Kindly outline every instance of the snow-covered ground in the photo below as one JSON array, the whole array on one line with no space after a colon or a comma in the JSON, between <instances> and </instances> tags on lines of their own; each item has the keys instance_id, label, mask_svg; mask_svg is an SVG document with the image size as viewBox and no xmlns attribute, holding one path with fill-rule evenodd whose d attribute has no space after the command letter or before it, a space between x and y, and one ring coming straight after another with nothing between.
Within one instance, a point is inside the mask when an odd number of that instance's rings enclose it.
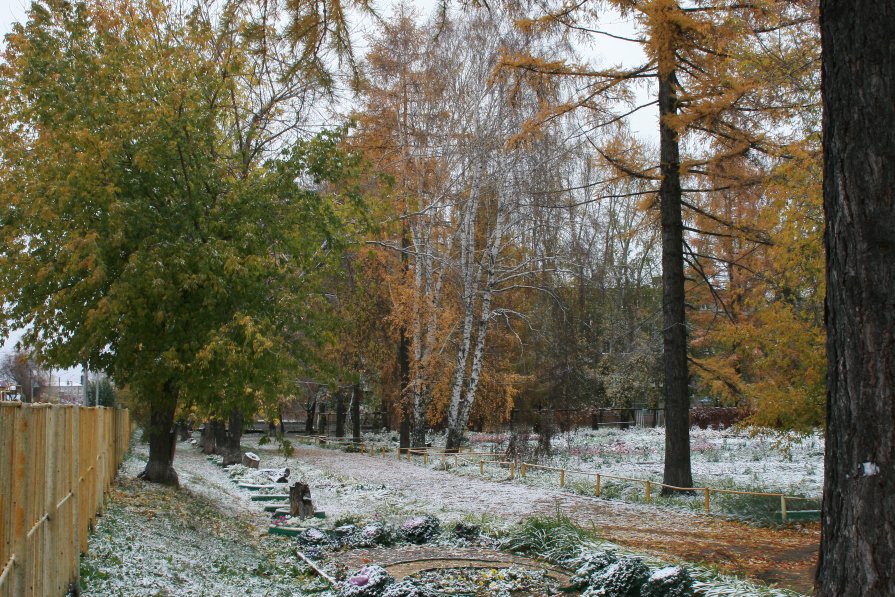
<instances>
[{"instance_id":1,"label":"snow-covered ground","mask_svg":"<svg viewBox=\"0 0 895 597\"><path fill-rule=\"evenodd\" d=\"M805 436L792 434L731 429L724 430L700 429L695 427L690 430L691 455L694 484L700 486L761 490L810 497L820 497L822 488L824 439L818 432ZM662 479L664 460L664 428L636 428L628 429L605 428L597 430L582 429L553 436L551 456L539 456L538 464L658 481ZM505 453L509 438L507 434L469 433L468 448L476 451ZM365 438L372 445L393 445L397 438L395 434L365 434ZM444 434L433 434L428 438L435 448L444 445ZM531 450L536 446L538 436L532 435L527 439Z\"/></svg>"},{"instance_id":2,"label":"snow-covered ground","mask_svg":"<svg viewBox=\"0 0 895 597\"><path fill-rule=\"evenodd\" d=\"M694 487L782 494L804 498L787 500L788 510L818 510L823 480L823 437L817 433L804 436L766 432L701 429L694 427L690 433ZM584 429L556 435L552 440L550 455L536 452L537 436L530 435L518 461L565 469L565 490L588 495L595 494L595 473L608 476L601 479L601 496L642 503L645 499L645 483L611 479L615 476L651 482L653 502L691 510L704 510L704 500L701 492L695 495L674 494L670 497L659 497L657 484L662 481L664 461L664 428L608 429L598 430ZM711 512L766 523L777 519L780 508L779 498L739 495L711 492ZM468 439L468 449L505 455L509 439L507 434L471 433ZM556 488L559 483L559 473L529 467L524 480L517 469L515 482L547 488ZM460 459L456 472L469 476L480 476L478 458ZM364 436L370 446L393 446L396 435L379 433ZM485 475L494 478L506 478L508 465L485 464ZM429 439L436 451L444 442L444 435L433 434ZM441 459L435 458L428 463L430 468L444 468ZM447 459L447 466L453 469L453 459Z\"/></svg>"},{"instance_id":3,"label":"snow-covered ground","mask_svg":"<svg viewBox=\"0 0 895 597\"><path fill-rule=\"evenodd\" d=\"M181 490L159 487L136 479L146 459L146 445L136 445L120 472L118 484L90 540L89 552L82 559L82 587L85 595L323 595L328 588L294 554L294 544L288 539L266 535L271 516L263 511L262 503L250 501L251 492L238 488L225 470L213 464L194 447L181 442L174 462L183 486ZM393 456L375 458L331 450L299 447L295 455L286 459L273 444L258 447L256 438L246 437L246 447L260 454L264 468L290 467L292 479L303 479L311 485L314 504L328 515L320 524L326 529L350 521L397 521L416 514L435 514L445 523L458 520L475 521L498 533L526 516L556 513L560 508L598 528L610 540L627 538L628 543L661 559L663 554L692 553L674 545L684 540L698 561L714 562L717 555L714 546L740 530L723 521L636 504L629 504L479 478L477 467L466 480L446 472L395 461ZM746 557L752 562L764 559L773 568L774 552L799 554L802 544L814 541L800 530L776 531L755 528ZM784 594L702 569L718 595L777 595ZM598 440L616 436L605 431L588 438L590 432L556 440L594 449L602 445ZM632 527L630 521L649 522L650 529ZM474 436L474 446L480 448L488 437ZM690 532L698 526L705 526L706 537Z\"/></svg>"}]
</instances>

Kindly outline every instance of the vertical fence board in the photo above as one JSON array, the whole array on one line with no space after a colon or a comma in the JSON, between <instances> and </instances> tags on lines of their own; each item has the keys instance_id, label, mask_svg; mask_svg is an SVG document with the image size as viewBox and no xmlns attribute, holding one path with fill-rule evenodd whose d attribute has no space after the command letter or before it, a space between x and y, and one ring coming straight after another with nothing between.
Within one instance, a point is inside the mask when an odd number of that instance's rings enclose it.
<instances>
[{"instance_id":1,"label":"vertical fence board","mask_svg":"<svg viewBox=\"0 0 895 597\"><path fill-rule=\"evenodd\" d=\"M127 449L130 435L129 413L125 410L42 404L31 405L0 403L0 597L39 597L65 594L79 575L79 553L86 552L88 535Z\"/></svg>"}]
</instances>

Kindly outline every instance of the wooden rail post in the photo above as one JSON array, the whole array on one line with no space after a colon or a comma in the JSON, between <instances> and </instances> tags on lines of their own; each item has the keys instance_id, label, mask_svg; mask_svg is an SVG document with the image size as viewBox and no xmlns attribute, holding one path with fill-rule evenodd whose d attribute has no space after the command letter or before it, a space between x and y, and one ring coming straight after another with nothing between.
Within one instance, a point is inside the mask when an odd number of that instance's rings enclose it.
<instances>
[{"instance_id":1,"label":"wooden rail post","mask_svg":"<svg viewBox=\"0 0 895 597\"><path fill-rule=\"evenodd\" d=\"M511 480L514 479L515 475L515 462L511 462L510 469L510 477L509 477Z\"/></svg>"},{"instance_id":2,"label":"wooden rail post","mask_svg":"<svg viewBox=\"0 0 895 597\"><path fill-rule=\"evenodd\" d=\"M650 504L651 502L651 483L648 479L645 482L645 500L646 504Z\"/></svg>"},{"instance_id":3,"label":"wooden rail post","mask_svg":"<svg viewBox=\"0 0 895 597\"><path fill-rule=\"evenodd\" d=\"M596 473L595 478L595 493L596 497L600 497L601 493L601 475Z\"/></svg>"},{"instance_id":4,"label":"wooden rail post","mask_svg":"<svg viewBox=\"0 0 895 597\"><path fill-rule=\"evenodd\" d=\"M782 522L785 523L787 522L787 507L786 498L785 494L780 496L781 506L781 514Z\"/></svg>"},{"instance_id":5,"label":"wooden rail post","mask_svg":"<svg viewBox=\"0 0 895 597\"><path fill-rule=\"evenodd\" d=\"M560 488L563 488L565 484L565 469L563 466L560 471Z\"/></svg>"},{"instance_id":6,"label":"wooden rail post","mask_svg":"<svg viewBox=\"0 0 895 597\"><path fill-rule=\"evenodd\" d=\"M521 474L522 478L525 478L526 476L526 463L523 462L521 465Z\"/></svg>"},{"instance_id":7,"label":"wooden rail post","mask_svg":"<svg viewBox=\"0 0 895 597\"><path fill-rule=\"evenodd\" d=\"M484 476L484 460L480 460L480 475Z\"/></svg>"},{"instance_id":8,"label":"wooden rail post","mask_svg":"<svg viewBox=\"0 0 895 597\"><path fill-rule=\"evenodd\" d=\"M704 487L704 510L707 515L710 511L710 490L708 487Z\"/></svg>"}]
</instances>

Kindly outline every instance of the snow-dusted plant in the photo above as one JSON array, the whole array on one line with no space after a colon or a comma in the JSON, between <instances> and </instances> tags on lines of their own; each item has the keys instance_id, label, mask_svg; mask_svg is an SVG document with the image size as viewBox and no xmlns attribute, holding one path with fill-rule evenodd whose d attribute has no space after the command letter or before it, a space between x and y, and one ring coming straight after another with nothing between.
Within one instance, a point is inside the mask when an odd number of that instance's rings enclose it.
<instances>
[{"instance_id":1,"label":"snow-dusted plant","mask_svg":"<svg viewBox=\"0 0 895 597\"><path fill-rule=\"evenodd\" d=\"M271 526L282 527L294 527L304 522L301 518L297 517L293 517L285 515L277 515L272 518L271 522Z\"/></svg>"},{"instance_id":2,"label":"snow-dusted plant","mask_svg":"<svg viewBox=\"0 0 895 597\"><path fill-rule=\"evenodd\" d=\"M649 570L645 564L637 558L625 557L612 564L593 576L591 585L582 595L582 597L640 597L641 588L647 581L650 575Z\"/></svg>"},{"instance_id":3,"label":"snow-dusted plant","mask_svg":"<svg viewBox=\"0 0 895 597\"><path fill-rule=\"evenodd\" d=\"M477 525L465 523L461 521L456 524L453 531L454 536L469 541L475 541L481 536L481 528Z\"/></svg>"},{"instance_id":4,"label":"snow-dusted plant","mask_svg":"<svg viewBox=\"0 0 895 597\"><path fill-rule=\"evenodd\" d=\"M440 532L440 521L435 517L431 515L424 515L411 518L403 522L400 527L399 531L401 538L408 542L418 544L423 544L437 536Z\"/></svg>"},{"instance_id":5,"label":"snow-dusted plant","mask_svg":"<svg viewBox=\"0 0 895 597\"><path fill-rule=\"evenodd\" d=\"M309 528L304 530L295 538L297 543L303 548L312 547L322 547L324 548L332 546L333 542L326 532L317 528Z\"/></svg>"},{"instance_id":6,"label":"snow-dusted plant","mask_svg":"<svg viewBox=\"0 0 895 597\"><path fill-rule=\"evenodd\" d=\"M344 597L380 597L385 589L394 583L394 578L390 576L384 568L376 565L366 565L358 571L339 584L339 593Z\"/></svg>"},{"instance_id":7,"label":"snow-dusted plant","mask_svg":"<svg viewBox=\"0 0 895 597\"><path fill-rule=\"evenodd\" d=\"M388 545L392 542L393 534L389 528L384 525L377 523L372 523L361 528L351 536L351 547L371 547L377 545Z\"/></svg>"},{"instance_id":8,"label":"snow-dusted plant","mask_svg":"<svg viewBox=\"0 0 895 597\"><path fill-rule=\"evenodd\" d=\"M410 580L405 580L398 583L388 586L380 597L436 597L436 593L420 583Z\"/></svg>"},{"instance_id":9,"label":"snow-dusted plant","mask_svg":"<svg viewBox=\"0 0 895 597\"><path fill-rule=\"evenodd\" d=\"M584 551L572 562L575 572L571 579L571 586L580 590L593 584L592 578L601 572L605 569L619 560L614 551L609 550L607 551Z\"/></svg>"},{"instance_id":10,"label":"snow-dusted plant","mask_svg":"<svg viewBox=\"0 0 895 597\"><path fill-rule=\"evenodd\" d=\"M225 468L228 474L232 478L241 478L248 474L253 470L241 464L234 464Z\"/></svg>"},{"instance_id":11,"label":"snow-dusted plant","mask_svg":"<svg viewBox=\"0 0 895 597\"><path fill-rule=\"evenodd\" d=\"M656 570L652 573L647 581L643 586L640 593L641 597L691 597L695 595L693 588L693 581L686 569L676 566L670 566Z\"/></svg>"}]
</instances>

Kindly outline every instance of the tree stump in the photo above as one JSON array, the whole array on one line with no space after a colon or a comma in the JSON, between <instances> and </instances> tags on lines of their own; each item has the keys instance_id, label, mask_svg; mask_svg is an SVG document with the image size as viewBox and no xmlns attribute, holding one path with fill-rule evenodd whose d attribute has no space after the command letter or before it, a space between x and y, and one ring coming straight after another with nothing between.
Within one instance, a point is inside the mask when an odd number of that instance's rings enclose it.
<instances>
[{"instance_id":1,"label":"tree stump","mask_svg":"<svg viewBox=\"0 0 895 597\"><path fill-rule=\"evenodd\" d=\"M310 489L309 485L301 482L297 482L290 486L289 494L290 500L290 513L291 517L308 518L314 516L315 509L311 499Z\"/></svg>"},{"instance_id":2,"label":"tree stump","mask_svg":"<svg viewBox=\"0 0 895 597\"><path fill-rule=\"evenodd\" d=\"M242 464L249 468L258 469L260 462L260 457L252 452L247 452L242 455Z\"/></svg>"}]
</instances>

